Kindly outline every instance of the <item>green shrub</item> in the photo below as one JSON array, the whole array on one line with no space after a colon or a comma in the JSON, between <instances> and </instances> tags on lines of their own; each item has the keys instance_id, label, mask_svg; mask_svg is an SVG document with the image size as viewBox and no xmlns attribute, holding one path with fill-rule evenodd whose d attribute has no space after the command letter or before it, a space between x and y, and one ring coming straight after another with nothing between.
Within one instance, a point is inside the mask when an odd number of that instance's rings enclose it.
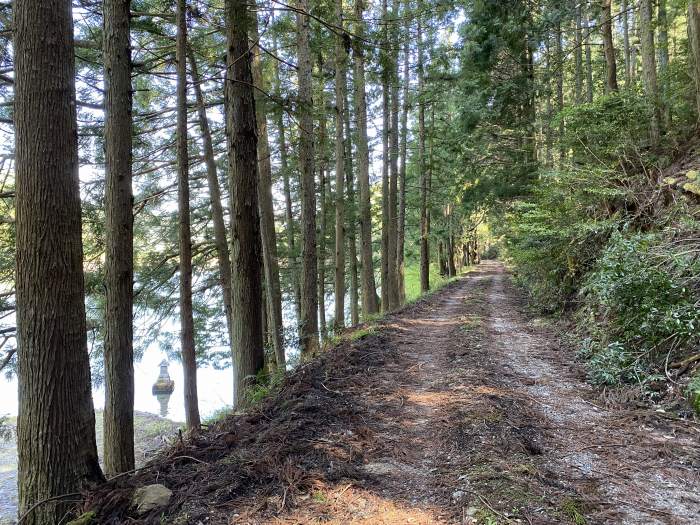
<instances>
[{"instance_id":1,"label":"green shrub","mask_svg":"<svg viewBox=\"0 0 700 525\"><path fill-rule=\"evenodd\" d=\"M515 266L517 279L530 293L534 304L547 313L553 313L564 309L577 299L577 292L584 276L592 267L612 232L619 227L619 218L607 216L607 203L621 199L623 192L611 185L611 178L606 170L580 170L572 169L548 172L541 175L541 183L528 200L515 202L508 211L505 218L505 243L507 258Z\"/></svg>"},{"instance_id":2,"label":"green shrub","mask_svg":"<svg viewBox=\"0 0 700 525\"><path fill-rule=\"evenodd\" d=\"M660 371L664 361L682 353L698 342L700 331L700 309L695 305L698 299L697 284L700 265L692 256L667 243L663 235L615 232L611 238L594 269L587 277L581 291L585 304L579 315L580 325L587 326L590 338L584 347L583 355L589 358L589 370L592 381L610 385L633 382L643 382L646 377Z\"/></svg>"},{"instance_id":3,"label":"green shrub","mask_svg":"<svg viewBox=\"0 0 700 525\"><path fill-rule=\"evenodd\" d=\"M700 414L700 373L696 373L696 375L692 377L686 388L686 394L688 398L696 413Z\"/></svg>"},{"instance_id":4,"label":"green shrub","mask_svg":"<svg viewBox=\"0 0 700 525\"><path fill-rule=\"evenodd\" d=\"M575 162L588 164L601 163L609 167L615 166L621 158L632 154L637 155L639 145L648 142L651 108L646 97L635 91L625 90L598 97L592 102L567 108L556 117L558 121L563 121L565 125L565 133L562 139L562 145L567 151L571 151Z\"/></svg>"}]
</instances>

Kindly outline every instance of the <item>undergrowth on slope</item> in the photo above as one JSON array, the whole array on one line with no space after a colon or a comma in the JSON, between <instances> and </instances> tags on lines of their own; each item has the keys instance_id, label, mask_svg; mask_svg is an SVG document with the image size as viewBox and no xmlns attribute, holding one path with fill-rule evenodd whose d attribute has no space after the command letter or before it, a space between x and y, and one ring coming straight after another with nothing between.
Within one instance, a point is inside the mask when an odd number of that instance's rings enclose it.
<instances>
[{"instance_id":1,"label":"undergrowth on slope","mask_svg":"<svg viewBox=\"0 0 700 525\"><path fill-rule=\"evenodd\" d=\"M495 229L504 236L506 257L515 269L518 282L528 291L533 304L544 313L572 315L575 322L580 357L586 361L589 378L594 384L609 386L637 385L643 394L657 400L672 392L684 393L698 361L684 361L698 351L700 330L700 216L697 197L677 180L691 180L700 149L693 141L687 153L676 153L674 144L683 141L683 134L665 136L665 143L653 149L648 146L648 122L643 117L647 104L640 93L627 91L569 109L558 115L567 125L560 143L567 155L562 162L539 173L539 180L528 195L509 204ZM594 116L606 114L604 121Z\"/></svg>"}]
</instances>

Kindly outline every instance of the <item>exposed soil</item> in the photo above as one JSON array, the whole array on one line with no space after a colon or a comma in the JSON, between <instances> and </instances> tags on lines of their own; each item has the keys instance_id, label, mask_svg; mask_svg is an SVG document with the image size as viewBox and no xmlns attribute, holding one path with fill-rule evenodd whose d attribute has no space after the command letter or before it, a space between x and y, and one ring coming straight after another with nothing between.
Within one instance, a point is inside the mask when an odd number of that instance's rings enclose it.
<instances>
[{"instance_id":1,"label":"exposed soil","mask_svg":"<svg viewBox=\"0 0 700 525\"><path fill-rule=\"evenodd\" d=\"M571 351L561 346L554 330L526 318L520 297L500 263L489 262L434 295L393 315L358 340L349 339L292 374L277 394L252 413L227 419L203 434L179 444L135 476L121 478L87 496L83 510L97 510L100 523L277 524L333 523L338 524L576 523L655 524L697 523L700 509L700 424L647 408L607 407L599 393L585 384L585 378ZM175 492L168 508L136 518L128 503L135 487L161 482Z\"/></svg>"}]
</instances>

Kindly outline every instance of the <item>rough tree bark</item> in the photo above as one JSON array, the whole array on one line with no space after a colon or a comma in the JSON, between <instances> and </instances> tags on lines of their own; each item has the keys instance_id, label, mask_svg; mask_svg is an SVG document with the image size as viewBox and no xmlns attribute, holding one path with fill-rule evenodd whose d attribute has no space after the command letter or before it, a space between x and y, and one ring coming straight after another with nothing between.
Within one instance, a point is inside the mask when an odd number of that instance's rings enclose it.
<instances>
[{"instance_id":1,"label":"rough tree bark","mask_svg":"<svg viewBox=\"0 0 700 525\"><path fill-rule=\"evenodd\" d=\"M390 157L389 191L388 206L389 210L388 217L388 295L388 309L392 310L400 306L399 279L397 261L398 231L398 196L399 120L400 101L399 96L399 53L400 45L398 41L398 36L395 26L391 32L390 74L391 94L391 112ZM399 0L392 0L392 20L399 20Z\"/></svg>"},{"instance_id":2,"label":"rough tree bark","mask_svg":"<svg viewBox=\"0 0 700 525\"><path fill-rule=\"evenodd\" d=\"M202 136L207 182L211 207L211 215L214 228L214 240L216 248L219 268L219 279L222 287L224 308L230 343L232 339L232 317L233 313L231 291L231 281L232 277L229 246L226 231L223 207L221 201L221 192L211 134L197 66L196 57L190 47L188 53L191 66L191 74L196 100L200 131Z\"/></svg>"},{"instance_id":3,"label":"rough tree bark","mask_svg":"<svg viewBox=\"0 0 700 525\"><path fill-rule=\"evenodd\" d=\"M574 99L576 104L580 104L582 101L583 85L583 53L582 44L583 40L582 31L582 9L580 3L574 0L574 16L575 20L574 43L574 61L575 65L574 69L575 75L575 82Z\"/></svg>"},{"instance_id":4,"label":"rough tree bark","mask_svg":"<svg viewBox=\"0 0 700 525\"><path fill-rule=\"evenodd\" d=\"M660 82L660 89L658 101L659 105L659 110L662 116L662 122L664 129L670 129L672 125L671 107L667 102L670 87L667 73L669 64L669 25L666 0L658 0L658 18L657 22L658 32L658 44L657 48L659 73L661 77Z\"/></svg>"},{"instance_id":5,"label":"rough tree bark","mask_svg":"<svg viewBox=\"0 0 700 525\"><path fill-rule=\"evenodd\" d=\"M688 28L691 72L691 76L694 81L695 87L696 110L698 122L700 122L700 0L689 0L688 13Z\"/></svg>"},{"instance_id":6,"label":"rough tree bark","mask_svg":"<svg viewBox=\"0 0 700 525\"><path fill-rule=\"evenodd\" d=\"M347 198L346 215L348 252L350 280L350 303L351 325L356 326L359 322L359 285L357 251L356 224L357 211L355 185L354 168L352 150L352 132L350 123L351 119L351 108L348 97L347 84L343 84L343 91L346 111L345 112L345 153L346 163L345 167L346 175Z\"/></svg>"},{"instance_id":7,"label":"rough tree bark","mask_svg":"<svg viewBox=\"0 0 700 525\"><path fill-rule=\"evenodd\" d=\"M564 68L560 66L555 69L557 69L556 84L556 99L558 113L564 110ZM562 40L563 36L560 22L557 23L555 42L556 59L559 64L563 64L564 58ZM560 148L559 149L560 163L562 162L566 155L563 139L565 131L565 126L564 119L560 119L558 132Z\"/></svg>"},{"instance_id":8,"label":"rough tree bark","mask_svg":"<svg viewBox=\"0 0 700 525\"><path fill-rule=\"evenodd\" d=\"M631 54L629 22L628 4L628 0L621 0L623 44L623 52L625 68L625 84L628 88L630 86L632 77L631 72Z\"/></svg>"},{"instance_id":9,"label":"rough tree bark","mask_svg":"<svg viewBox=\"0 0 700 525\"><path fill-rule=\"evenodd\" d=\"M590 18L588 13L588 9L584 5L583 12L583 17L585 28L584 44L586 68L586 99L588 103L593 102L594 92L592 56L590 37L591 33L590 22Z\"/></svg>"},{"instance_id":10,"label":"rough tree bark","mask_svg":"<svg viewBox=\"0 0 700 525\"><path fill-rule=\"evenodd\" d=\"M269 331L275 356L275 360L278 371L284 371L286 367L286 360L284 347L283 334L282 302L274 211L272 191L272 179L271 156L268 134L267 117L268 112L266 92L268 88L264 80L262 64L262 51L258 45L254 46L253 68L253 76L255 87L256 118L258 138L257 149L259 176L258 189L258 196L261 227L261 232L267 306L269 314ZM259 37L257 19L253 19L252 36L253 42L259 42Z\"/></svg>"},{"instance_id":11,"label":"rough tree bark","mask_svg":"<svg viewBox=\"0 0 700 525\"><path fill-rule=\"evenodd\" d=\"M342 0L335 0L335 18L340 34L336 35L335 48L335 204L335 238L334 275L334 292L335 308L334 331L337 333L345 327L345 200L344 196L345 186L345 143L344 130L345 108L345 94L343 88L346 84L347 55L344 43L343 24L343 11Z\"/></svg>"},{"instance_id":12,"label":"rough tree bark","mask_svg":"<svg viewBox=\"0 0 700 525\"><path fill-rule=\"evenodd\" d=\"M405 268L404 257L406 214L406 175L408 130L408 114L410 110L409 96L410 76L410 39L406 38L404 43L403 84L401 124L400 157L400 165L398 185L398 213L397 236L397 285L400 305L405 302ZM406 33L410 35L410 24L406 22Z\"/></svg>"},{"instance_id":13,"label":"rough tree bark","mask_svg":"<svg viewBox=\"0 0 700 525\"><path fill-rule=\"evenodd\" d=\"M653 17L653 11L652 0L640 0L640 27L643 81L645 93L652 107L652 112L650 124L650 141L653 147L659 144L660 137L660 110L654 38Z\"/></svg>"},{"instance_id":14,"label":"rough tree bark","mask_svg":"<svg viewBox=\"0 0 700 525\"><path fill-rule=\"evenodd\" d=\"M236 276L232 284L233 307L235 314L233 321L234 405L240 405L246 401L246 389L264 365L262 294L262 256L258 194L257 136L255 103L253 90L252 57L248 36L253 27L254 21L245 0L227 0L225 6L227 45L227 71L225 87L227 109L226 116L232 220L232 266Z\"/></svg>"},{"instance_id":15,"label":"rough tree bark","mask_svg":"<svg viewBox=\"0 0 700 525\"><path fill-rule=\"evenodd\" d=\"M359 216L361 240L361 256L362 276L361 280L363 313L365 317L378 312L373 260L369 170L369 158L367 128L367 108L365 86L365 73L363 43L365 28L363 16L364 0L355 0L355 13L356 23L354 45L354 59L355 119L357 123L357 142L359 201Z\"/></svg>"},{"instance_id":16,"label":"rough tree bark","mask_svg":"<svg viewBox=\"0 0 700 525\"><path fill-rule=\"evenodd\" d=\"M177 140L179 243L179 258L180 292L179 304L181 353L183 366L184 398L187 429L194 430L200 428L200 419L198 407L197 380L197 368L194 335L194 328L192 298L192 249L190 215L189 169L187 121L187 45L186 0L177 0L177 28L176 47L177 69Z\"/></svg>"},{"instance_id":17,"label":"rough tree bark","mask_svg":"<svg viewBox=\"0 0 700 525\"><path fill-rule=\"evenodd\" d=\"M308 0L297 0L296 7L298 11L296 17L298 62L298 113L300 138L299 143L299 159L301 188L302 257L301 294L302 307L300 319L301 323L300 344L302 356L309 357L315 354L319 349L318 330L316 231L316 205L313 130L312 65L310 47L310 29L309 4Z\"/></svg>"},{"instance_id":18,"label":"rough tree bark","mask_svg":"<svg viewBox=\"0 0 700 525\"><path fill-rule=\"evenodd\" d=\"M388 31L388 0L382 0L382 38L382 47L380 51L380 61L383 65L381 73L382 85L382 130L381 134L382 142L382 173L381 177L382 187L382 213L380 259L381 269L380 273L381 281L381 309L385 312L389 310L389 237L389 169L390 165L389 150L389 145L391 133L390 114L390 89L389 85L390 69L388 48L389 44Z\"/></svg>"},{"instance_id":19,"label":"rough tree bark","mask_svg":"<svg viewBox=\"0 0 700 525\"><path fill-rule=\"evenodd\" d=\"M22 515L37 503L48 498L79 491L89 484L103 479L98 461L86 331L77 138L73 22L70 0L16 0L14 4L15 127L16 221L16 285L19 403L17 432L19 511ZM52 525L61 521L69 510L68 504L53 500L36 507L23 521L23 525Z\"/></svg>"},{"instance_id":20,"label":"rough tree bark","mask_svg":"<svg viewBox=\"0 0 700 525\"><path fill-rule=\"evenodd\" d=\"M327 329L325 299L326 257L327 215L328 211L327 200L327 184L328 178L326 156L326 115L322 114L319 119L318 134L318 144L319 160L318 164L319 182L319 200L320 208L319 212L317 245L318 253L317 257L318 265L318 279L317 284L319 325L320 335L323 341L327 334ZM325 108L324 86L322 81L318 104L320 108ZM323 63L323 58L319 55L319 69Z\"/></svg>"},{"instance_id":21,"label":"rough tree bark","mask_svg":"<svg viewBox=\"0 0 700 525\"><path fill-rule=\"evenodd\" d=\"M418 29L418 96L419 150L418 154L419 158L420 196L420 278L421 292L424 293L430 290L429 271L429 227L428 206L427 202L428 198L428 174L425 161L425 116L424 87L424 66L422 25L419 20Z\"/></svg>"},{"instance_id":22,"label":"rough tree bark","mask_svg":"<svg viewBox=\"0 0 700 525\"><path fill-rule=\"evenodd\" d=\"M132 102L130 24L130 0L105 0L103 5L104 17L103 51L104 55L105 117L104 139L105 143L105 279L106 295L104 333L105 408L104 413L104 464L106 474L113 475L134 469L134 431L133 414L134 392L133 349L133 223L132 162Z\"/></svg>"},{"instance_id":23,"label":"rough tree bark","mask_svg":"<svg viewBox=\"0 0 700 525\"><path fill-rule=\"evenodd\" d=\"M615 53L612 30L611 0L603 0L602 6L601 23L601 29L603 37L604 52L606 63L606 85L609 91L614 92L618 91L617 72Z\"/></svg>"}]
</instances>

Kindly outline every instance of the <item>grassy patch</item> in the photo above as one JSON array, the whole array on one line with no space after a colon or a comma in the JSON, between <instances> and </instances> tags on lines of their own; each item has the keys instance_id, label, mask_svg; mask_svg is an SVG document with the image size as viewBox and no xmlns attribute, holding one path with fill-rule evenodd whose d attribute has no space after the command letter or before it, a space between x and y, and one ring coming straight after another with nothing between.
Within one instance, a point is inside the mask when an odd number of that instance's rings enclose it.
<instances>
[{"instance_id":1,"label":"grassy patch","mask_svg":"<svg viewBox=\"0 0 700 525\"><path fill-rule=\"evenodd\" d=\"M348 335L348 340L352 341L356 341L361 339L367 336L375 334L377 330L376 326L370 325L363 328L356 330L352 332Z\"/></svg>"},{"instance_id":2,"label":"grassy patch","mask_svg":"<svg viewBox=\"0 0 700 525\"><path fill-rule=\"evenodd\" d=\"M203 419L201 424L205 425L210 426L220 421L233 414L234 410L232 406L226 405L216 410L211 414Z\"/></svg>"},{"instance_id":3,"label":"grassy patch","mask_svg":"<svg viewBox=\"0 0 700 525\"><path fill-rule=\"evenodd\" d=\"M420 266L416 264L406 266L405 271L405 284L406 302L409 303L414 301L421 297L420 276ZM430 291L438 290L450 282L450 278L440 276L438 268L436 264L431 264L429 273Z\"/></svg>"},{"instance_id":4,"label":"grassy patch","mask_svg":"<svg viewBox=\"0 0 700 525\"><path fill-rule=\"evenodd\" d=\"M562 501L561 510L570 522L576 525L586 525L587 522L583 514L583 506L581 502L571 498L567 498Z\"/></svg>"}]
</instances>

